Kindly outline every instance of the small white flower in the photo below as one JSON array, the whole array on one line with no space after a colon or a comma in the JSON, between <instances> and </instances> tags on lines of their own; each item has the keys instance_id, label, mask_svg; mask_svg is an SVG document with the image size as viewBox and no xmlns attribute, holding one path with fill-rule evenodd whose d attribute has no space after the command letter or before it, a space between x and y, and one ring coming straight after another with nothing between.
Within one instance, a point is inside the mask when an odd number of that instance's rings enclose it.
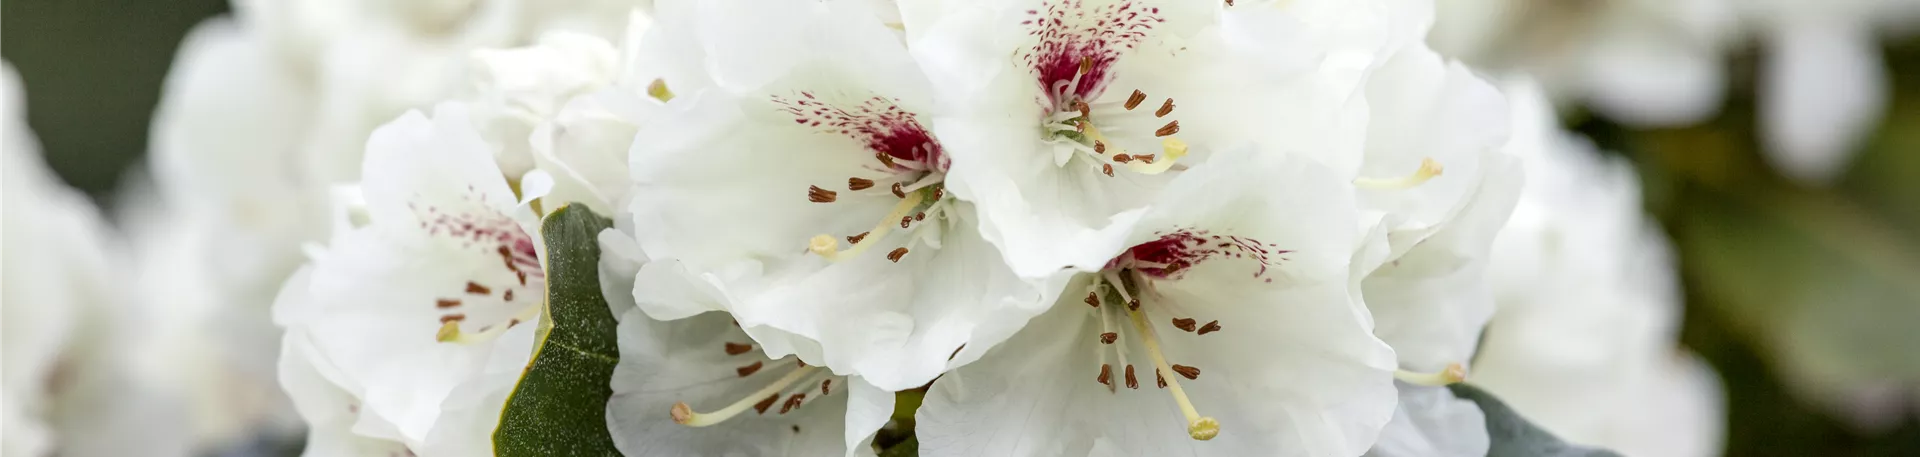
<instances>
[{"instance_id":1,"label":"small white flower","mask_svg":"<svg viewBox=\"0 0 1920 457\"><path fill-rule=\"evenodd\" d=\"M665 84L676 93L670 112L642 129L632 148L634 234L653 262L642 268L634 293L641 308L656 319L677 319L716 309L730 312L773 358L794 355L894 391L923 385L953 364L964 363L1003 338L1050 300L1046 291L1014 276L978 232L974 206L944 190L951 161L927 123L928 85L892 31L869 11L854 4L800 2L662 4L660 30L648 43L679 43L700 51L699 55L665 56L658 67L670 70ZM678 283L687 277L725 298L716 304L686 299ZM683 84L671 75L672 68L705 68L705 75Z\"/></svg>"},{"instance_id":2,"label":"small white flower","mask_svg":"<svg viewBox=\"0 0 1920 457\"><path fill-rule=\"evenodd\" d=\"M836 375L827 369L801 363L794 357L770 358L724 313L714 312L672 321L655 321L636 308L623 314L619 328L620 360L611 383L614 393L608 404L609 428L619 449L628 457L706 455L800 456L872 455L871 439L893 412L893 393L873 387L860 378Z\"/></svg>"},{"instance_id":3,"label":"small white flower","mask_svg":"<svg viewBox=\"0 0 1920 457\"><path fill-rule=\"evenodd\" d=\"M1676 346L1681 300L1671 252L1655 224L1643 214L1637 179L1626 164L1602 158L1585 140L1560 132L1548 106L1535 88L1511 84L1519 130L1508 150L1525 159L1530 182L1508 226L1498 235L1490 272L1499 308L1488 328L1471 380L1544 428L1569 441L1600 446L1631 455L1683 457L1720 454L1724 411L1718 382L1711 369Z\"/></svg>"},{"instance_id":4,"label":"small white flower","mask_svg":"<svg viewBox=\"0 0 1920 457\"><path fill-rule=\"evenodd\" d=\"M1742 14L1764 49L1757 96L1764 157L1785 176L1809 184L1829 184L1844 172L1864 139L1879 126L1886 109L1890 82L1875 29L1920 18L1920 8L1910 1L1886 0L1817 1L1793 0L1753 0L1740 3Z\"/></svg>"},{"instance_id":5,"label":"small white flower","mask_svg":"<svg viewBox=\"0 0 1920 457\"><path fill-rule=\"evenodd\" d=\"M1255 2L1229 7L1217 2L1011 0L930 5L915 1L901 8L913 52L933 82L939 104L931 124L955 162L948 176L953 193L978 204L984 236L995 244L1022 277L1046 277L1063 268L1097 270L1114 254L1154 196L1180 171L1204 161L1213 148L1258 140L1281 151L1358 159L1366 114L1355 93L1388 29L1376 26L1390 22L1357 4L1321 2ZM1341 26L1317 27L1310 21L1335 18ZM1352 166L1333 166L1342 173Z\"/></svg>"},{"instance_id":6,"label":"small white flower","mask_svg":"<svg viewBox=\"0 0 1920 457\"><path fill-rule=\"evenodd\" d=\"M313 253L314 261L287 283L275 305L276 321L289 329L289 337L310 339L314 352L308 358L330 362L337 376L331 380L361 401L361 413L352 430L360 435L402 442L416 452L429 452L442 427L462 421L447 419L455 392L476 384L511 386L519 371L495 366L524 366L533 346L532 320L538 316L545 288L535 216L527 205L540 191L529 181L519 181L522 201L493 161L495 146L482 141L460 104L438 106L432 119L413 111L376 131L369 141L364 181L365 211L347 211L329 246ZM485 440L490 425L454 436ZM498 407L484 409L497 417Z\"/></svg>"},{"instance_id":7,"label":"small white flower","mask_svg":"<svg viewBox=\"0 0 1920 457\"><path fill-rule=\"evenodd\" d=\"M1058 303L975 363L957 368L935 382L917 416L922 455L1072 455L1099 454L1177 455L1357 455L1368 448L1393 411L1392 352L1374 336L1351 287L1349 258L1361 239L1360 217L1350 184L1304 156L1265 150L1230 150L1174 180L1126 241L1130 246L1098 271L1079 274Z\"/></svg>"}]
</instances>

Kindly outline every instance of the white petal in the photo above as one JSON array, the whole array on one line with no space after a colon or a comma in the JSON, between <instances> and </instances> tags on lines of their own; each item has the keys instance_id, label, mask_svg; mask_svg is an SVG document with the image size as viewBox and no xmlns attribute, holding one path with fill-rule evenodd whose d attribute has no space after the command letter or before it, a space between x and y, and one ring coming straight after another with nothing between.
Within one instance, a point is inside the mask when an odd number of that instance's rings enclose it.
<instances>
[{"instance_id":1,"label":"white petal","mask_svg":"<svg viewBox=\"0 0 1920 457\"><path fill-rule=\"evenodd\" d=\"M1457 398L1443 387L1416 386L1403 383L1395 383L1399 390L1400 402L1393 419L1381 432L1380 439L1365 455L1375 457L1426 456L1445 457L1478 457L1487 455L1490 442L1484 414L1474 402Z\"/></svg>"},{"instance_id":2,"label":"white petal","mask_svg":"<svg viewBox=\"0 0 1920 457\"><path fill-rule=\"evenodd\" d=\"M855 436L868 441L875 430L848 430L846 426L883 424L892 411L877 404L870 387L842 386L863 383L856 378L835 378L823 399L818 381L791 387L786 392L806 391L808 400L797 409L783 414L779 402L762 415L748 410L721 423L705 427L690 427L672 422L669 412L675 403L684 402L697 411L712 411L740 399L786 373L795 363L792 359L768 360L758 349L728 356L722 343L750 344L754 342L730 324L725 313L714 313L673 321L656 321L635 310L622 317L620 327L621 359L612 381L614 393L608 403L608 422L617 447L627 456L734 455L797 456L854 455L871 453L870 448L849 446ZM754 363L763 364L751 377L739 377L735 369Z\"/></svg>"},{"instance_id":3,"label":"white petal","mask_svg":"<svg viewBox=\"0 0 1920 457\"><path fill-rule=\"evenodd\" d=\"M1508 130L1507 103L1494 87L1457 62L1449 62L1420 44L1398 52L1368 80L1367 98L1371 114L1366 159L1359 172L1362 179L1394 179L1416 173L1427 159L1443 167L1440 175L1405 189L1364 189L1361 193L1364 206L1389 213L1395 222L1391 239L1395 253L1404 252L1464 207L1483 178L1482 154L1504 144Z\"/></svg>"},{"instance_id":4,"label":"white petal","mask_svg":"<svg viewBox=\"0 0 1920 457\"><path fill-rule=\"evenodd\" d=\"M1814 14L1788 19L1772 34L1762 76L1761 113L1766 156L1784 175L1805 183L1818 184L1834 181L1844 171L1863 139L1878 125L1887 104L1888 81L1878 42L1866 23Z\"/></svg>"},{"instance_id":5,"label":"white petal","mask_svg":"<svg viewBox=\"0 0 1920 457\"><path fill-rule=\"evenodd\" d=\"M1587 55L1580 69L1581 80L1588 89L1587 96L1597 111L1629 125L1642 126L1668 126L1685 125L1700 121L1718 112L1725 90L1725 73L1718 48L1711 43L1686 37L1689 32L1646 27L1643 18L1633 18L1611 26L1588 43Z\"/></svg>"}]
</instances>

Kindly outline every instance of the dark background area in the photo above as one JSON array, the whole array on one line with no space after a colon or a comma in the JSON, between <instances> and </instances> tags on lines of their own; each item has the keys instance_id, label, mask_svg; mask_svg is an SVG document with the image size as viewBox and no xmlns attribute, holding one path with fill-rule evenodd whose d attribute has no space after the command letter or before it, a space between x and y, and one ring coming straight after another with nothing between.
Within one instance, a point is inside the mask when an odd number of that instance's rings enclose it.
<instances>
[{"instance_id":1,"label":"dark background area","mask_svg":"<svg viewBox=\"0 0 1920 457\"><path fill-rule=\"evenodd\" d=\"M1878 351L1894 372L1920 370L1920 297L1912 283L1920 283L1920 38L1890 43L1887 56L1897 79L1888 117L1841 184L1825 190L1788 184L1760 161L1753 129L1752 70L1761 57L1751 52L1735 57L1729 103L1719 117L1700 126L1663 130L1628 130L1603 119L1579 117L1571 125L1603 146L1632 159L1641 170L1650 209L1676 240L1689 304L1681 341L1707 358L1726 383L1728 413L1727 456L1920 456L1920 430L1910 409L1904 426L1876 434L1861 434L1793 399L1778 375L1779 363L1770 348L1798 342L1805 334L1780 337L1808 307L1865 320L1840 320L1825 332L1873 336L1859 347ZM117 182L144 157L150 118L170 62L184 33L197 22L228 9L223 0L110 1L106 0L8 0L0 6L0 53L18 69L26 88L29 122L45 148L48 162L61 177L109 206ZM1828 303L1805 297L1831 295Z\"/></svg>"}]
</instances>

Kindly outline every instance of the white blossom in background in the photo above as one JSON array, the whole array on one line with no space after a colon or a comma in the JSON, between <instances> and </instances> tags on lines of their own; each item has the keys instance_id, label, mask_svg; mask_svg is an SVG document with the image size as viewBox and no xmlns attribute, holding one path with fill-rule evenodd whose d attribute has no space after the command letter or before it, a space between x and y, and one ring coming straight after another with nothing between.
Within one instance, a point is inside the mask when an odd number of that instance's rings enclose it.
<instances>
[{"instance_id":1,"label":"white blossom in background","mask_svg":"<svg viewBox=\"0 0 1920 457\"><path fill-rule=\"evenodd\" d=\"M1698 122L1719 112L1727 82L1725 55L1735 50L1739 42L1736 9L1743 0L1637 0L1581 2L1505 0L1437 0L1438 20L1428 40L1440 51L1491 71L1527 74L1539 80L1557 102L1583 102L1608 117L1633 126L1676 126Z\"/></svg>"},{"instance_id":2,"label":"white blossom in background","mask_svg":"<svg viewBox=\"0 0 1920 457\"><path fill-rule=\"evenodd\" d=\"M634 292L641 309L654 319L673 320L717 310L728 311L768 356L794 356L893 391L920 386L998 342L1051 301L1051 293L1017 276L979 231L975 206L946 190L949 167L955 163L929 123L932 93L898 36L868 5L846 2L659 2L660 26L647 40L649 68L660 68L661 84L674 95L668 112L640 131L631 154L633 235L652 262L642 267ZM717 288L717 300L690 300L686 287Z\"/></svg>"},{"instance_id":3,"label":"white blossom in background","mask_svg":"<svg viewBox=\"0 0 1920 457\"><path fill-rule=\"evenodd\" d=\"M1679 347L1676 340L1682 304L1674 262L1666 238L1642 211L1638 180L1626 164L1607 159L1583 139L1562 132L1538 88L1511 83L1517 132L1506 150L1524 159L1529 181L1513 217L1497 238L1490 273L1499 308L1488 328L1470 380L1499 397L1524 416L1563 439L1638 456L1709 456L1721 453L1725 412L1718 380L1709 367Z\"/></svg>"},{"instance_id":4,"label":"white blossom in background","mask_svg":"<svg viewBox=\"0 0 1920 457\"><path fill-rule=\"evenodd\" d=\"M8 456L60 455L81 457L126 455L185 456L194 450L184 425L169 421L183 413L178 393L153 380L158 370L170 368L155 362L149 316L119 283L124 277L123 250L91 201L61 181L45 163L37 140L27 126L20 79L9 63L0 65L0 169L4 200L4 290L1 328L4 367L0 381L0 454Z\"/></svg>"},{"instance_id":5,"label":"white blossom in background","mask_svg":"<svg viewBox=\"0 0 1920 457\"><path fill-rule=\"evenodd\" d=\"M1307 156L1266 149L1228 150L1176 177L1125 241L1129 246L1098 270L1078 275L1053 307L975 363L953 370L934 383L917 415L921 455L1082 455L1087 454L1356 455L1368 448L1394 409L1390 348L1372 335L1350 280L1350 259L1364 232L1351 185Z\"/></svg>"},{"instance_id":6,"label":"white blossom in background","mask_svg":"<svg viewBox=\"0 0 1920 457\"><path fill-rule=\"evenodd\" d=\"M1785 176L1809 184L1828 184L1844 172L1866 137L1876 130L1885 114L1891 85L1879 42L1882 31L1920 23L1920 3L1907 0L1749 0L1738 3L1745 24L1762 49L1757 98L1764 156Z\"/></svg>"},{"instance_id":7,"label":"white blossom in background","mask_svg":"<svg viewBox=\"0 0 1920 457\"><path fill-rule=\"evenodd\" d=\"M193 422L201 442L227 443L254 431L262 421L286 423L290 414L274 382L280 330L271 324L267 309L281 283L303 261L298 245L327 238L329 186L358 180L365 141L375 126L404 112L455 96L477 97L490 89L467 83L492 72L482 65L504 60L474 58L475 48L529 45L552 30L619 39L631 8L648 4L645 0L524 1L520 0L296 1L238 0L234 16L211 19L192 31L180 50L155 117L150 166L152 189L136 187L122 191L137 270L134 280L147 293L148 307L165 311L157 329L168 359L193 368L169 372L174 381L195 389ZM557 172L556 193L572 196L585 179ZM574 141L570 135L549 135L557 143Z\"/></svg>"}]
</instances>

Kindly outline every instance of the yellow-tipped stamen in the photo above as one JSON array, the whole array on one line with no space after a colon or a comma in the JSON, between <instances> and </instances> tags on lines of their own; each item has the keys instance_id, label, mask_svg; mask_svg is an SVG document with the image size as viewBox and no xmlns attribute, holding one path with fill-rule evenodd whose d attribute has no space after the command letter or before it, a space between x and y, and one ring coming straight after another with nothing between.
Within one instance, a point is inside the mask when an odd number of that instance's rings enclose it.
<instances>
[{"instance_id":1,"label":"yellow-tipped stamen","mask_svg":"<svg viewBox=\"0 0 1920 457\"><path fill-rule=\"evenodd\" d=\"M1364 188L1380 190L1393 190L1406 189L1418 186L1435 177L1442 175L1444 170L1440 163L1430 158L1423 158L1420 167L1414 172L1406 176L1395 178L1374 178L1362 177L1354 179L1353 183L1357 186Z\"/></svg>"},{"instance_id":2,"label":"yellow-tipped stamen","mask_svg":"<svg viewBox=\"0 0 1920 457\"><path fill-rule=\"evenodd\" d=\"M460 325L461 321L456 320L443 322L442 326L436 331L436 341L442 343L471 344L486 342L506 332L513 324L528 321L538 316L542 304L528 305L511 317L508 323L493 325L475 333L466 333L461 330Z\"/></svg>"},{"instance_id":3,"label":"yellow-tipped stamen","mask_svg":"<svg viewBox=\"0 0 1920 457\"><path fill-rule=\"evenodd\" d=\"M845 250L836 250L838 243L833 236L824 234L813 237L809 242L809 251L831 261L836 261L857 256L877 243L906 217L913 213L924 199L924 192L908 192L887 216L883 217L875 228L869 232L857 243Z\"/></svg>"},{"instance_id":4,"label":"yellow-tipped stamen","mask_svg":"<svg viewBox=\"0 0 1920 457\"><path fill-rule=\"evenodd\" d=\"M670 101L674 96L673 92L669 89L663 79L655 79L646 88L647 95L655 99L663 102Z\"/></svg>"},{"instance_id":5,"label":"yellow-tipped stamen","mask_svg":"<svg viewBox=\"0 0 1920 457\"><path fill-rule=\"evenodd\" d=\"M672 407L670 414L675 422L690 427L703 427L720 423L749 409L767 397L783 392L789 386L811 374L817 367L803 365L765 387L719 410L707 413L694 412L691 407L683 402L678 402Z\"/></svg>"},{"instance_id":6,"label":"yellow-tipped stamen","mask_svg":"<svg viewBox=\"0 0 1920 457\"><path fill-rule=\"evenodd\" d=\"M1394 376L1397 380L1411 384L1427 386L1443 386L1465 381L1467 374L1466 369L1459 363L1448 364L1444 370L1433 373L1413 372L1405 370L1396 370Z\"/></svg>"},{"instance_id":7,"label":"yellow-tipped stamen","mask_svg":"<svg viewBox=\"0 0 1920 457\"><path fill-rule=\"evenodd\" d=\"M1166 361L1158 344L1157 339L1142 312L1135 310L1128 313L1137 331L1139 332L1150 357L1154 363L1158 374L1165 380L1169 391L1188 421L1190 438L1197 440L1210 440L1219 434L1219 426L1217 420L1199 414L1186 395L1178 380L1179 375L1167 376L1174 372Z\"/></svg>"}]
</instances>

